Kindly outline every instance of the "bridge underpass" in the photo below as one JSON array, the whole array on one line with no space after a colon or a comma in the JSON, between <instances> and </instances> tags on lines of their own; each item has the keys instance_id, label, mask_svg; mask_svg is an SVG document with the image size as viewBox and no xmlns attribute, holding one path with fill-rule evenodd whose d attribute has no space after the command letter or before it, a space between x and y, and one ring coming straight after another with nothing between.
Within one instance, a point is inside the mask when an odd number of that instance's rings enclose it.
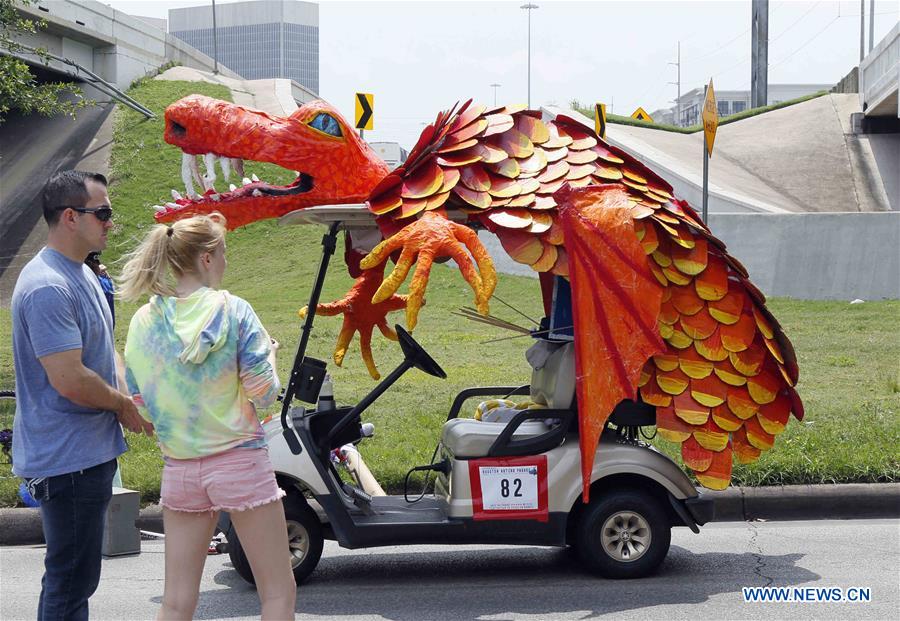
<instances>
[{"instance_id":1,"label":"bridge underpass","mask_svg":"<svg viewBox=\"0 0 900 621\"><path fill-rule=\"evenodd\" d=\"M0 306L8 307L13 287L20 270L44 243L46 228L42 218L40 193L46 180L58 169L75 168L107 173L109 144L103 144L111 140L111 122L114 105L105 94L84 83L78 83L85 97L98 103L78 111L75 118L67 116L44 117L36 114L24 115L12 110L0 128L0 249ZM39 83L68 80L67 76L40 66L32 66L32 71Z\"/></svg>"}]
</instances>

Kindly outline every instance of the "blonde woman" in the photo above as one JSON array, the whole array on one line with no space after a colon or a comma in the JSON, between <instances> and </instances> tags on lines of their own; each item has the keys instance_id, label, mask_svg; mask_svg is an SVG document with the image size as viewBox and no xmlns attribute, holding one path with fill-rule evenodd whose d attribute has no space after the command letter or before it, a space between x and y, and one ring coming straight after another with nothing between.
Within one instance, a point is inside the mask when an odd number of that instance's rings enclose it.
<instances>
[{"instance_id":1,"label":"blonde woman","mask_svg":"<svg viewBox=\"0 0 900 621\"><path fill-rule=\"evenodd\" d=\"M208 546L220 510L229 511L252 568L261 601L263 619L293 619L296 589L289 558L285 518L280 498L285 494L277 485L255 408L272 405L280 389L275 369L276 342L271 340L248 302L219 289L226 266L225 218L216 213L155 226L125 263L119 287L120 296L133 301L151 293L150 300L132 317L125 346L126 380L142 414L153 422L165 461L161 492L165 530L165 588L159 619L191 619L195 609Z\"/></svg>"}]
</instances>

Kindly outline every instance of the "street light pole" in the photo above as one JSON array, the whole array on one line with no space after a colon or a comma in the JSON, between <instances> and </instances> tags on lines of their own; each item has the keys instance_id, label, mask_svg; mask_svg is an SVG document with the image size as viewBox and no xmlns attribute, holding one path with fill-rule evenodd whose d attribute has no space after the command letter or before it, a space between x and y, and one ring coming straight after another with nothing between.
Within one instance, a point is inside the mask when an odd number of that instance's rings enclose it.
<instances>
[{"instance_id":1,"label":"street light pole","mask_svg":"<svg viewBox=\"0 0 900 621\"><path fill-rule=\"evenodd\" d=\"M494 106L496 106L497 102L497 88L498 88L503 85L497 83L492 83L490 86L493 88L494 92Z\"/></svg>"},{"instance_id":2,"label":"street light pole","mask_svg":"<svg viewBox=\"0 0 900 621\"><path fill-rule=\"evenodd\" d=\"M215 0L212 0L212 15L213 29L214 65L214 74L218 74L218 64L217 41L217 36L216 13Z\"/></svg>"},{"instance_id":3,"label":"street light pole","mask_svg":"<svg viewBox=\"0 0 900 621\"><path fill-rule=\"evenodd\" d=\"M530 101L531 92L530 57L531 41L531 21L530 16L531 10L539 8L538 4L528 3L520 6L520 8L526 10L528 17L528 41L527 64L527 78L528 90L527 105L530 110L531 107L531 99Z\"/></svg>"}]
</instances>

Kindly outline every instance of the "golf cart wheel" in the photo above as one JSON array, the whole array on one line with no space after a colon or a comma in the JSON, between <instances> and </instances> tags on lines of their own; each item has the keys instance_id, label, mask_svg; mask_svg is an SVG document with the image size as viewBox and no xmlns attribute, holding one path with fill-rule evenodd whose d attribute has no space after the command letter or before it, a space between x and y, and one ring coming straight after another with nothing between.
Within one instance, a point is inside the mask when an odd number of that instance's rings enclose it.
<instances>
[{"instance_id":1,"label":"golf cart wheel","mask_svg":"<svg viewBox=\"0 0 900 621\"><path fill-rule=\"evenodd\" d=\"M315 511L301 498L294 493L289 493L283 500L287 527L289 548L291 556L291 565L297 586L312 573L321 557L324 541L321 525ZM229 528L227 535L229 557L235 569L242 578L251 584L256 584L250 564L233 524Z\"/></svg>"},{"instance_id":2,"label":"golf cart wheel","mask_svg":"<svg viewBox=\"0 0 900 621\"><path fill-rule=\"evenodd\" d=\"M604 494L598 490L595 497L585 509L577 526L576 547L583 564L591 571L608 578L619 579L639 578L648 575L657 569L666 556L670 545L671 527L664 509L656 498L644 492L628 490L617 490Z\"/></svg>"}]
</instances>

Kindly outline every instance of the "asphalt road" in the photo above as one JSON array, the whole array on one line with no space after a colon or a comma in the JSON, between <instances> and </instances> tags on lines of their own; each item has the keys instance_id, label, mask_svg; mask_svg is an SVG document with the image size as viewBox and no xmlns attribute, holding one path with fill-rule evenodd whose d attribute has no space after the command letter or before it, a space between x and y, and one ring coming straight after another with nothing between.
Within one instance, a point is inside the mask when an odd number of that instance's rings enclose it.
<instances>
[{"instance_id":1,"label":"asphalt road","mask_svg":"<svg viewBox=\"0 0 900 621\"><path fill-rule=\"evenodd\" d=\"M365 550L344 550L329 542L315 574L298 590L297 619L478 620L568 620L610 616L619 619L894 619L900 607L900 520L852 520L844 521L728 523L711 525L695 536L686 529L674 529L671 552L657 576L637 581L606 581L584 574L570 551L547 548L421 546ZM93 619L151 619L158 610L163 584L163 543L145 540L140 556L104 560L102 583L91 604ZM0 547L0 619L34 619L42 569L43 547ZM231 568L227 555L208 557L196 619L259 619L259 604L254 590L243 582ZM744 603L740 588L757 586L792 587L869 587L872 599L866 603Z\"/></svg>"}]
</instances>

